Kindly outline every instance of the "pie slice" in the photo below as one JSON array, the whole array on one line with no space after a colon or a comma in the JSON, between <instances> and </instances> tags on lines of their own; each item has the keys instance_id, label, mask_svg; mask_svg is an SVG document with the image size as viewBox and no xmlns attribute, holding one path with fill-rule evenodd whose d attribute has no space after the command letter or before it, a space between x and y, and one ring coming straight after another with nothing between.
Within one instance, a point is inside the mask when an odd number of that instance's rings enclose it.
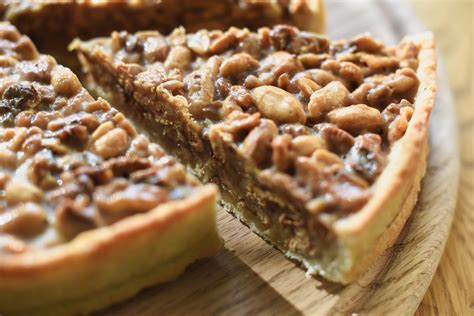
<instances>
[{"instance_id":1,"label":"pie slice","mask_svg":"<svg viewBox=\"0 0 474 316\"><path fill-rule=\"evenodd\" d=\"M115 110L103 99L93 99L70 70L57 64L51 56L40 55L28 37L22 35L9 23L0 23L0 287L0 314L49 315L86 313L131 296L144 287L176 278L189 264L200 258L214 255L220 247L220 240L216 232L215 211L216 189L214 185L201 186L195 178L186 174L183 166L143 135L120 113Z\"/></svg>"},{"instance_id":2,"label":"pie slice","mask_svg":"<svg viewBox=\"0 0 474 316\"><path fill-rule=\"evenodd\" d=\"M325 20L323 0L288 0L284 1L264 0L162 0L158 1L142 0L128 0L124 1L108 0L95 1L73 0L65 1L13 1L5 5L4 18L17 26L19 30L32 38L42 51L53 54L62 62L74 66L71 56L67 54L66 46L76 37L87 39L98 36L105 36L116 30L125 30L131 32L150 29L158 30L164 34L171 32L177 26L182 25L189 31L196 31L202 28L215 29L226 29L231 26L246 27L253 29L264 26L286 23L294 24L305 30L323 32Z\"/></svg>"},{"instance_id":3,"label":"pie slice","mask_svg":"<svg viewBox=\"0 0 474 316\"><path fill-rule=\"evenodd\" d=\"M392 245L410 214L416 200L426 163L428 122L435 95L435 59L432 35L428 33L403 39L397 46L388 47L365 33L348 41L331 41L325 37L285 25L279 25L272 28L260 28L256 33L232 27L227 32L202 30L196 33L188 33L178 28L168 36L149 31L135 33L113 32L109 38L100 38L86 42L75 41L69 47L77 52L86 72L89 89L112 101L143 126L183 162L191 167L200 179L218 184L221 189L223 206L258 234L290 258L300 262L311 275L317 273L332 281L345 283L353 281L388 247ZM150 43L158 43L152 50Z\"/></svg>"}]
</instances>

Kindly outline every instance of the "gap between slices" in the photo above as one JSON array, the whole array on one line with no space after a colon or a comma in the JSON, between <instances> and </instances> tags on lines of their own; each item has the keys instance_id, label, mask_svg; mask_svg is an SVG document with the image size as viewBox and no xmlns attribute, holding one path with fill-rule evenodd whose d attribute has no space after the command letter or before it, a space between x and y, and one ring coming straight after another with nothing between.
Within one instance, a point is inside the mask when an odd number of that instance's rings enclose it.
<instances>
[{"instance_id":1,"label":"gap between slices","mask_svg":"<svg viewBox=\"0 0 474 316\"><path fill-rule=\"evenodd\" d=\"M200 179L217 183L221 189L223 206L258 234L292 258L302 262L310 273L318 273L333 281L346 282L354 280L375 259L369 255L379 248L387 248L400 230L406 218L414 204L424 166L426 131L434 94L434 56L431 34L406 39L391 48L363 33L349 41L331 41L325 37L285 25L279 25L272 28L261 28L256 33L243 29L231 28L225 32L204 30L188 34L180 27L167 36L152 31L135 33L113 32L109 38L100 38L86 42L74 41L69 48L76 51L87 75L87 85L89 89L118 105L193 170ZM377 183L387 165L393 186L385 188L387 192L394 192L393 199L382 198ZM338 231L337 227L352 217L371 212L376 213L361 219L366 226ZM396 166L399 155L410 156L419 152L419 162L400 159L400 166ZM406 179L407 190L400 187L400 175L407 171L412 172ZM415 116L417 121L411 136L403 137ZM416 192L414 198L408 199L410 187ZM375 204L380 201L374 211L364 211ZM391 234L383 237L385 230Z\"/></svg>"}]
</instances>

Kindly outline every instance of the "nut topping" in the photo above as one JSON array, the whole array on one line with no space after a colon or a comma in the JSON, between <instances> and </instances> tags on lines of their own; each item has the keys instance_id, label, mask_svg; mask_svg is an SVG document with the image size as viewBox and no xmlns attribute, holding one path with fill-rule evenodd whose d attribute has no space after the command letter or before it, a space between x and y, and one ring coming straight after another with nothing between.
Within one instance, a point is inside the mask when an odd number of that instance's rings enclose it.
<instances>
[{"instance_id":1,"label":"nut topping","mask_svg":"<svg viewBox=\"0 0 474 316\"><path fill-rule=\"evenodd\" d=\"M98 187L93 200L95 200L99 209L107 213L142 212L148 211L166 200L167 192L155 186L146 184L130 184L124 180L117 180L107 185Z\"/></svg>"},{"instance_id":2,"label":"nut topping","mask_svg":"<svg viewBox=\"0 0 474 316\"><path fill-rule=\"evenodd\" d=\"M315 150L326 147L325 141L318 136L314 135L303 135L295 137L292 141L291 148L294 150L300 155L305 156L310 156Z\"/></svg>"},{"instance_id":3,"label":"nut topping","mask_svg":"<svg viewBox=\"0 0 474 316\"><path fill-rule=\"evenodd\" d=\"M20 204L15 208L0 215L0 233L6 233L21 236L32 236L36 235L44 230L48 224L46 214L42 207L34 203L28 202Z\"/></svg>"},{"instance_id":4,"label":"nut topping","mask_svg":"<svg viewBox=\"0 0 474 316\"><path fill-rule=\"evenodd\" d=\"M5 189L5 196L8 203L12 205L23 202L39 202L43 199L43 194L41 190L37 187L33 185L23 181L15 180L11 180L8 184Z\"/></svg>"},{"instance_id":5,"label":"nut topping","mask_svg":"<svg viewBox=\"0 0 474 316\"><path fill-rule=\"evenodd\" d=\"M122 129L118 128L114 128L99 138L94 144L92 150L101 156L105 159L118 156L122 154L127 150L128 146L128 137L126 132Z\"/></svg>"},{"instance_id":6,"label":"nut topping","mask_svg":"<svg viewBox=\"0 0 474 316\"><path fill-rule=\"evenodd\" d=\"M247 71L258 66L258 61L256 60L250 55L246 53L241 53L234 55L228 59L223 62L220 67L220 72L223 77L237 77L243 74Z\"/></svg>"},{"instance_id":7,"label":"nut topping","mask_svg":"<svg viewBox=\"0 0 474 316\"><path fill-rule=\"evenodd\" d=\"M349 102L349 92L343 84L338 81L335 81L330 83L325 87L314 92L311 96L310 101L308 105L308 109L314 119L319 120L327 113L334 109L346 106Z\"/></svg>"},{"instance_id":8,"label":"nut topping","mask_svg":"<svg viewBox=\"0 0 474 316\"><path fill-rule=\"evenodd\" d=\"M272 121L265 119L261 119L259 126L255 127L248 135L245 139L242 145L244 154L252 158L257 165L259 165L265 161L268 157L270 153L271 144L274 137L278 134L278 130L276 126Z\"/></svg>"},{"instance_id":9,"label":"nut topping","mask_svg":"<svg viewBox=\"0 0 474 316\"><path fill-rule=\"evenodd\" d=\"M72 71L67 68L61 66L57 66L53 72L52 71L51 83L56 93L63 96L68 97L72 96L78 93L82 88L82 87L77 76L72 73Z\"/></svg>"},{"instance_id":10,"label":"nut topping","mask_svg":"<svg viewBox=\"0 0 474 316\"><path fill-rule=\"evenodd\" d=\"M192 54L189 48L182 46L175 46L175 47L171 49L165 62L165 67L169 69L175 68L186 69L188 68L191 62L192 56Z\"/></svg>"},{"instance_id":11,"label":"nut topping","mask_svg":"<svg viewBox=\"0 0 474 316\"><path fill-rule=\"evenodd\" d=\"M337 109L336 109L327 114L329 122L333 123L342 129L347 131L355 135L365 132L376 132L382 130L383 120L381 114L378 110L363 104L359 104Z\"/></svg>"},{"instance_id":12,"label":"nut topping","mask_svg":"<svg viewBox=\"0 0 474 316\"><path fill-rule=\"evenodd\" d=\"M264 86L253 89L252 94L257 107L262 116L271 119L278 123L304 123L306 119L303 108L299 101L291 94L279 88L271 86Z\"/></svg>"}]
</instances>

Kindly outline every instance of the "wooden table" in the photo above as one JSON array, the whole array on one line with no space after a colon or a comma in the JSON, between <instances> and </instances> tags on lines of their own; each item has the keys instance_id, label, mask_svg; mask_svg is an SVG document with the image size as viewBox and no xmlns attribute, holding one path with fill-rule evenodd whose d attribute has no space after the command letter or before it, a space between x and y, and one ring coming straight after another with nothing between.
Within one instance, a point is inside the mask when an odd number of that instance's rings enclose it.
<instances>
[{"instance_id":1,"label":"wooden table","mask_svg":"<svg viewBox=\"0 0 474 316\"><path fill-rule=\"evenodd\" d=\"M425 25L435 33L438 48L447 71L455 99L458 117L460 151L461 155L461 173L457 207L452 229L444 254L428 291L418 309L416 315L474 315L474 179L474 101L473 97L474 85L473 41L474 35L474 0L411 0L414 9Z\"/></svg>"}]
</instances>

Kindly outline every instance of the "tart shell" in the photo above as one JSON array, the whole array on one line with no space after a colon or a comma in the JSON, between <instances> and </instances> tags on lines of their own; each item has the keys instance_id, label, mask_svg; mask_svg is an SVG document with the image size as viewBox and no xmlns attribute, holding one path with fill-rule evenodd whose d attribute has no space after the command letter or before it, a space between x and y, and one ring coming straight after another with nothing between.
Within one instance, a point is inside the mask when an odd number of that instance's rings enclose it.
<instances>
[{"instance_id":1,"label":"tart shell","mask_svg":"<svg viewBox=\"0 0 474 316\"><path fill-rule=\"evenodd\" d=\"M183 272L186 266L200 258L214 255L222 246L216 230L215 205L217 190L214 185L205 185L187 199L165 203L146 213L133 215L110 226L85 232L68 243L48 249L16 255L3 255L0 259L0 311L2 315L61 315L81 314L93 311L132 296L145 287L174 279Z\"/></svg>"},{"instance_id":2,"label":"tart shell","mask_svg":"<svg viewBox=\"0 0 474 316\"><path fill-rule=\"evenodd\" d=\"M425 173L428 148L427 140L430 114L434 103L436 88L436 63L433 34L424 33L419 35L406 37L403 41L412 43L419 47L417 75L420 82L415 99L413 116L410 121L405 135L392 146L385 169L373 185L371 198L363 208L332 223L329 229L334 237L321 250L321 256L315 259L290 251L283 242L275 238L275 232L261 224L259 219L249 210L239 205L227 192L223 192L225 209L234 215L261 237L280 250L289 258L299 262L306 268L309 274L319 274L331 281L342 283L349 283L354 281L373 264L376 259L389 247L393 244L404 226L414 207L420 187L421 179ZM85 69L101 82L103 78L98 76L101 72L114 74L114 66L100 50L92 50L91 54L84 53L79 41L71 43L70 49L79 50L79 56ZM101 85L88 85L97 93L108 99L115 99L113 93L107 89L108 80L103 80ZM114 102L125 107L124 100ZM235 161L229 155L222 160ZM189 123L190 119L186 116L182 121ZM153 102L147 100L144 105L149 105ZM198 144L200 139L195 139Z\"/></svg>"}]
</instances>

